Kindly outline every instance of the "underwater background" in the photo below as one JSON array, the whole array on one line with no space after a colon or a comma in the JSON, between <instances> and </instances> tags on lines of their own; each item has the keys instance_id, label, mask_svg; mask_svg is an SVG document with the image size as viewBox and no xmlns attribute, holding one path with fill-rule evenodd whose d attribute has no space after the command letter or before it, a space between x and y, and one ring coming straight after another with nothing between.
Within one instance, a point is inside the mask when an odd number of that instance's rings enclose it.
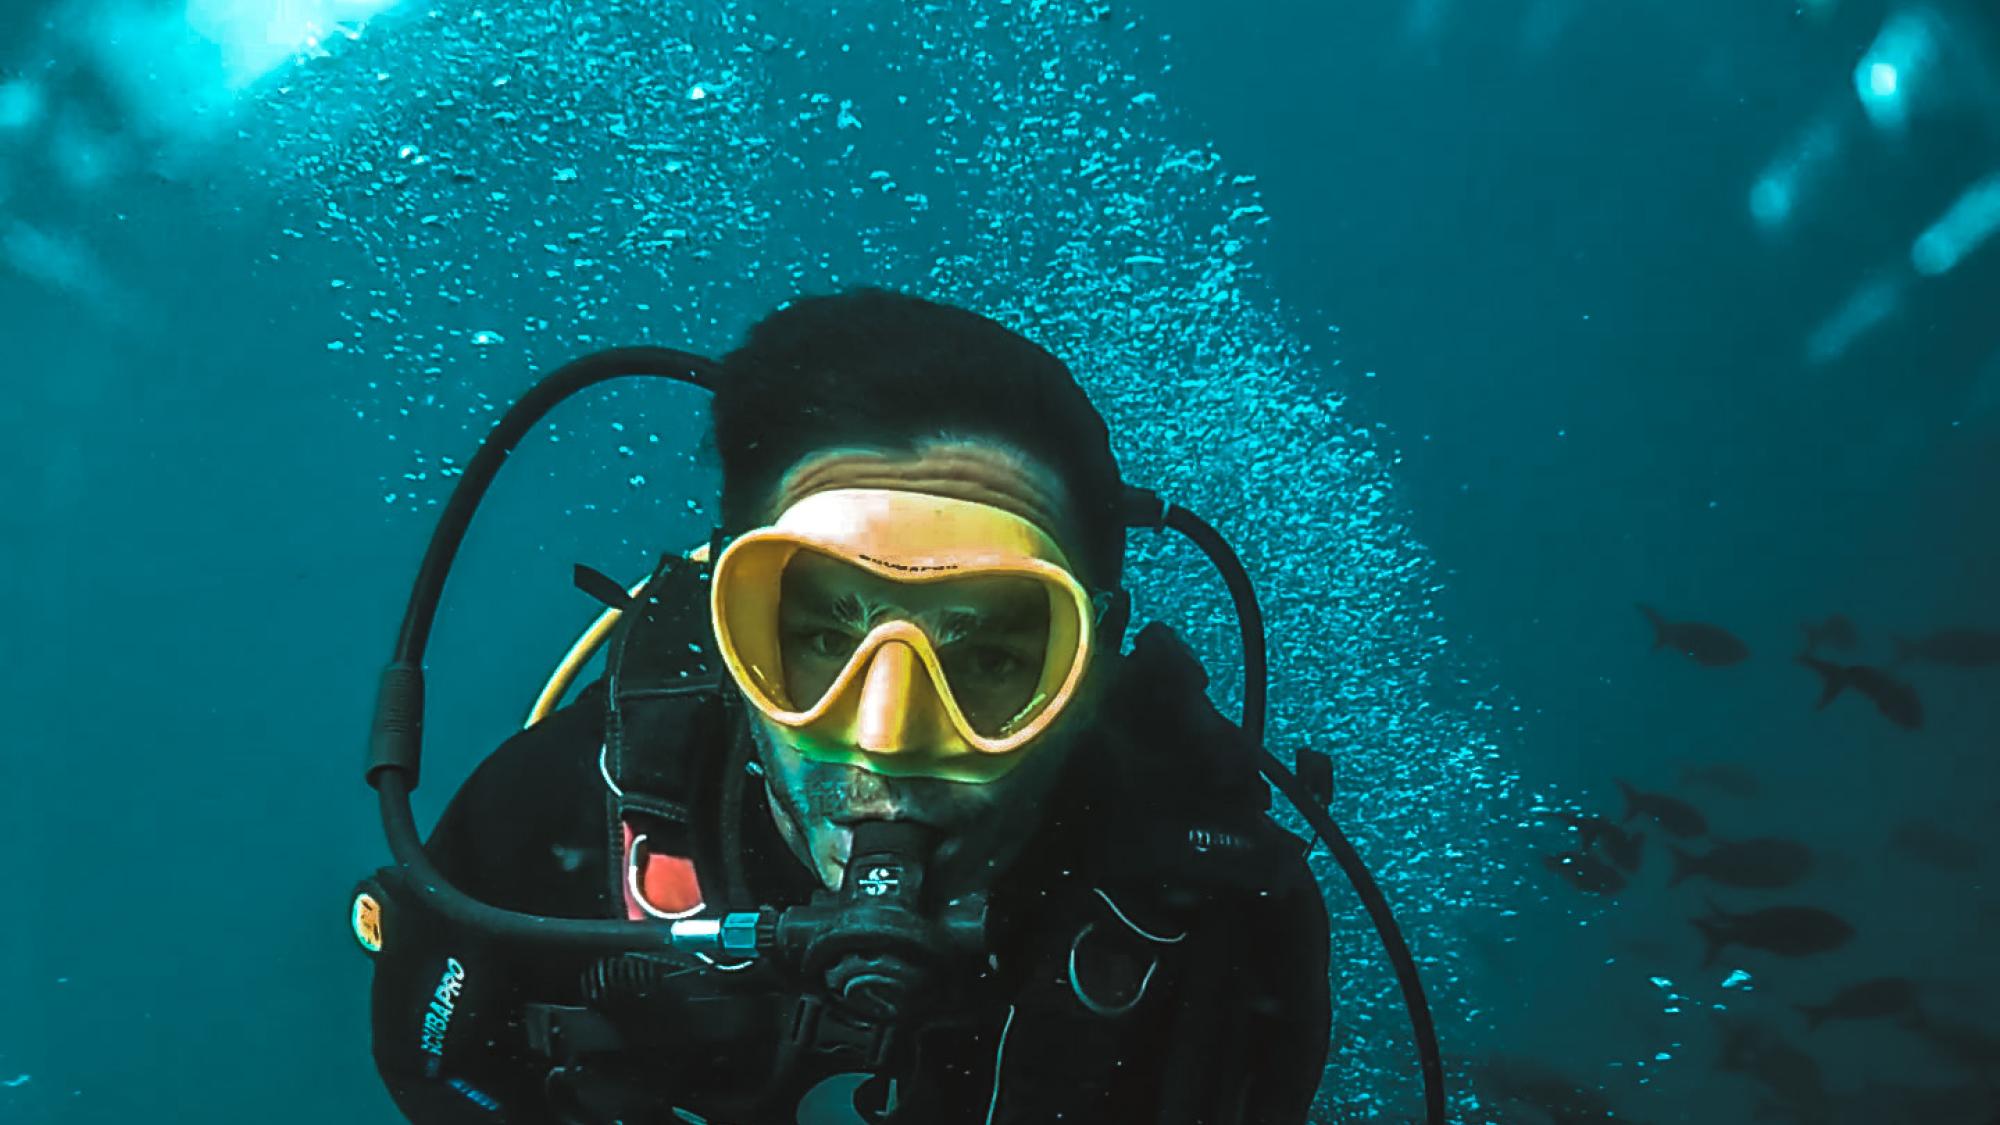
<instances>
[{"instance_id":1,"label":"underwater background","mask_svg":"<svg viewBox=\"0 0 2000 1125\"><path fill-rule=\"evenodd\" d=\"M0 0L0 700L10 720L0 771L0 1123L395 1121L368 1056L367 963L348 932L348 888L388 857L360 766L373 690L433 519L486 427L538 374L594 348L643 342L718 354L786 297L867 283L908 290L991 314L1063 356L1109 419L1125 476L1207 516L1246 559L1270 629L1272 749L1334 755L1335 813L1383 884L1425 972L1458 1122L1992 1122L2000 1095L2000 245L2000 9L1988 0L1374 0L1364 3L1024 0L666 3L331 0ZM644 382L572 402L517 451L471 530L433 642L421 823L509 731L595 606L569 582L577 561L625 578L707 535L716 484L699 391ZM1422 1103L1408 1024L1376 936L1323 848L1314 855L1334 916L1335 1041L1315 1121L1415 1121ZM1135 531L1128 568L1140 618L1169 621L1203 651L1224 713L1240 708L1240 662L1227 592L1186 543Z\"/></svg>"}]
</instances>

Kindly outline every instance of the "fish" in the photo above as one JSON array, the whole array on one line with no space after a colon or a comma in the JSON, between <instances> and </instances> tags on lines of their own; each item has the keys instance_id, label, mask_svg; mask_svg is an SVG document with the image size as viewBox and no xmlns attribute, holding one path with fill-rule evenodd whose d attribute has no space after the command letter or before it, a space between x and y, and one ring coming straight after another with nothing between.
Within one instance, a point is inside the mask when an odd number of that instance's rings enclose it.
<instances>
[{"instance_id":1,"label":"fish","mask_svg":"<svg viewBox=\"0 0 2000 1125\"><path fill-rule=\"evenodd\" d=\"M1611 894L1623 889L1627 884L1625 877L1614 867L1581 851L1572 851L1543 856L1543 865L1579 890L1593 894Z\"/></svg>"},{"instance_id":2,"label":"fish","mask_svg":"<svg viewBox=\"0 0 2000 1125\"><path fill-rule=\"evenodd\" d=\"M1600 1090L1584 1085L1534 1060L1518 1056L1493 1055L1465 1068L1481 1099L1498 1103L1517 1102L1535 1108L1556 1125L1575 1125L1586 1122L1624 1121Z\"/></svg>"},{"instance_id":3,"label":"fish","mask_svg":"<svg viewBox=\"0 0 2000 1125\"><path fill-rule=\"evenodd\" d=\"M1759 1019L1747 1018L1734 1014L1717 1018L1716 1022L1721 1034L1720 1050L1715 1064L1719 1070L1744 1071L1756 1054L1772 1043L1781 1041L1775 1027Z\"/></svg>"},{"instance_id":4,"label":"fish","mask_svg":"<svg viewBox=\"0 0 2000 1125\"><path fill-rule=\"evenodd\" d=\"M1770 889L1788 886L1805 877L1812 867L1813 858L1810 849L1798 842L1777 838L1757 838L1720 844L1701 856L1670 846L1675 866L1667 885L1674 886L1688 878L1698 876L1720 884L1734 887Z\"/></svg>"},{"instance_id":5,"label":"fish","mask_svg":"<svg viewBox=\"0 0 2000 1125\"><path fill-rule=\"evenodd\" d=\"M1747 1069L1751 1077L1763 1085L1778 1102L1778 1112L1760 1108L1757 1117L1787 1117L1803 1125L1830 1125L1834 1116L1834 1097L1826 1092L1826 1081L1820 1077L1820 1062L1789 1043L1774 1043L1759 1053Z\"/></svg>"},{"instance_id":6,"label":"fish","mask_svg":"<svg viewBox=\"0 0 2000 1125\"><path fill-rule=\"evenodd\" d=\"M1727 763L1684 766L1679 774L1682 785L1704 787L1726 794L1746 799L1754 799L1764 795L1764 787L1757 777L1744 767Z\"/></svg>"},{"instance_id":7,"label":"fish","mask_svg":"<svg viewBox=\"0 0 2000 1125\"><path fill-rule=\"evenodd\" d=\"M1778 1114L1800 1122L1830 1122L1833 1114L1833 1100L1827 1092L1819 1066L1810 1055L1785 1043L1762 1024L1724 1023L1722 1050L1715 1065L1720 1069L1743 1073L1760 1083L1782 1106ZM1767 1110L1758 1112L1758 1118L1774 1116Z\"/></svg>"},{"instance_id":8,"label":"fish","mask_svg":"<svg viewBox=\"0 0 2000 1125\"><path fill-rule=\"evenodd\" d=\"M1957 628L1937 631L1915 639L1894 637L1898 662L1920 662L1961 667L1982 667L2000 664L2000 631L1969 628Z\"/></svg>"},{"instance_id":9,"label":"fish","mask_svg":"<svg viewBox=\"0 0 2000 1125\"><path fill-rule=\"evenodd\" d=\"M1670 622L1654 608L1644 603L1634 603L1655 629L1654 649L1669 648L1704 666L1719 667L1740 663L1749 656L1749 649L1742 641L1721 627L1697 622Z\"/></svg>"},{"instance_id":10,"label":"fish","mask_svg":"<svg viewBox=\"0 0 2000 1125\"><path fill-rule=\"evenodd\" d=\"M1983 1076L2000 1075L2000 1037L1976 1025L1952 1021L1923 1018L1912 1024L1912 1030L1942 1056L1968 1070Z\"/></svg>"},{"instance_id":11,"label":"fish","mask_svg":"<svg viewBox=\"0 0 2000 1125\"><path fill-rule=\"evenodd\" d=\"M1725 911L1711 901L1709 917L1691 920L1707 941L1703 966L1711 966L1726 947L1733 945L1760 950L1787 957L1798 957L1831 951L1845 945L1854 933L1852 926L1839 916L1815 907L1781 906L1736 915Z\"/></svg>"},{"instance_id":12,"label":"fish","mask_svg":"<svg viewBox=\"0 0 2000 1125\"><path fill-rule=\"evenodd\" d=\"M1979 865L1981 854L1977 844L1965 836L1928 822L1908 821L1894 828L1889 840L1889 848L1908 858L1940 870L1959 872L1973 870Z\"/></svg>"},{"instance_id":13,"label":"fish","mask_svg":"<svg viewBox=\"0 0 2000 1125\"><path fill-rule=\"evenodd\" d=\"M1813 670L1822 680L1822 693L1814 709L1824 709L1846 689L1851 688L1869 700L1881 714L1900 727L1910 730L1920 729L1924 721L1921 701L1913 687L1881 670L1867 665L1845 665L1818 659L1802 651L1796 658L1797 662Z\"/></svg>"},{"instance_id":14,"label":"fish","mask_svg":"<svg viewBox=\"0 0 2000 1125\"><path fill-rule=\"evenodd\" d=\"M1671 796L1638 790L1622 779L1615 780L1625 798L1626 810L1622 820L1628 822L1638 816L1650 817L1669 833L1684 838L1704 835L1707 830L1706 821L1700 811L1686 801Z\"/></svg>"},{"instance_id":15,"label":"fish","mask_svg":"<svg viewBox=\"0 0 2000 1125\"><path fill-rule=\"evenodd\" d=\"M1836 1102L1826 1089L1819 1065L1809 1054L1788 1044L1778 1043L1766 1047L1756 1056L1747 1069L1747 1073L1765 1087L1776 1099L1783 1112L1799 1123L1831 1123ZM1767 1112L1758 1116L1773 1116Z\"/></svg>"},{"instance_id":16,"label":"fish","mask_svg":"<svg viewBox=\"0 0 2000 1125\"><path fill-rule=\"evenodd\" d=\"M1865 981L1843 988L1823 1005L1794 1005L1806 1018L1809 1031L1828 1020L1873 1020L1900 1016L1909 1017L1918 1015L1918 991L1913 981L1902 977L1882 977Z\"/></svg>"},{"instance_id":17,"label":"fish","mask_svg":"<svg viewBox=\"0 0 2000 1125\"><path fill-rule=\"evenodd\" d=\"M1807 622L1802 624L1807 650L1830 648L1846 650L1854 648L1858 643L1858 633L1850 618L1836 613L1819 622Z\"/></svg>"},{"instance_id":18,"label":"fish","mask_svg":"<svg viewBox=\"0 0 2000 1125\"><path fill-rule=\"evenodd\" d=\"M1558 811L1552 815L1570 825L1578 834L1578 850L1587 853L1601 843L1604 852L1617 866L1629 872L1636 871L1642 859L1644 834L1629 832L1602 817Z\"/></svg>"}]
</instances>

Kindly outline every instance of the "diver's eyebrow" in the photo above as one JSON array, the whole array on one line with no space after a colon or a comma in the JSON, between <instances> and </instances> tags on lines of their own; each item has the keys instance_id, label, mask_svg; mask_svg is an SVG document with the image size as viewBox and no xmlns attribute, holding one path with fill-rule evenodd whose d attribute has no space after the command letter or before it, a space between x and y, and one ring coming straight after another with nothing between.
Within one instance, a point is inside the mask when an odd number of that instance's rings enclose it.
<instances>
[{"instance_id":1,"label":"diver's eyebrow","mask_svg":"<svg viewBox=\"0 0 2000 1125\"><path fill-rule=\"evenodd\" d=\"M936 607L907 615L930 625L940 644L980 631L1004 633L1033 630L1040 625L1037 599L1024 599L992 609L964 605ZM902 607L892 602L879 601L854 591L839 593L808 587L789 601L791 612L830 619L858 632L866 632L882 619L906 613Z\"/></svg>"},{"instance_id":2,"label":"diver's eyebrow","mask_svg":"<svg viewBox=\"0 0 2000 1125\"><path fill-rule=\"evenodd\" d=\"M844 620L860 617L861 605L852 592L836 592L834 589L807 582L787 586L781 602L781 609L787 616L803 614L824 617L836 617Z\"/></svg>"},{"instance_id":3,"label":"diver's eyebrow","mask_svg":"<svg viewBox=\"0 0 2000 1125\"><path fill-rule=\"evenodd\" d=\"M822 594L809 607L834 618L844 624L858 628L865 627L876 608L866 605L858 594L850 591L830 598Z\"/></svg>"},{"instance_id":4,"label":"diver's eyebrow","mask_svg":"<svg viewBox=\"0 0 2000 1125\"><path fill-rule=\"evenodd\" d=\"M1034 607L1027 603L1018 602L998 609L984 610L972 607L948 607L934 611L942 629L951 631L958 635L975 630L994 632L1008 632L1023 631L1033 628L1038 624Z\"/></svg>"}]
</instances>

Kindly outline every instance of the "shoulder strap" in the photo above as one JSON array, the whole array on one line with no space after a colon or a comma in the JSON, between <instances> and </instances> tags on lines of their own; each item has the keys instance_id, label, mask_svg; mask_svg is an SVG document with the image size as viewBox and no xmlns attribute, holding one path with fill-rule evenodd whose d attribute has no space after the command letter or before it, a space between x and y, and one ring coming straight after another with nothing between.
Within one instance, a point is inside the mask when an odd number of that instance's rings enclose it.
<instances>
[{"instance_id":1,"label":"shoulder strap","mask_svg":"<svg viewBox=\"0 0 2000 1125\"><path fill-rule=\"evenodd\" d=\"M1206 694L1208 674L1187 644L1170 626L1154 621L1139 632L1120 669L1108 715L1110 722L1092 769L1103 809L1130 812L1097 836L1097 875L1139 898L1179 899L1183 909L1214 898L1283 891L1295 883L1306 843L1270 819L1271 792L1261 773L1257 753L1240 727L1217 710Z\"/></svg>"},{"instance_id":2,"label":"shoulder strap","mask_svg":"<svg viewBox=\"0 0 2000 1125\"><path fill-rule=\"evenodd\" d=\"M721 744L726 726L726 699L707 618L709 565L671 553L664 555L641 594L623 614L607 651L605 737L602 762L609 804L609 855L623 857L623 824L636 815L688 830L696 814L694 804L713 765L704 751ZM614 863L620 883L617 893L622 896L623 864Z\"/></svg>"}]
</instances>

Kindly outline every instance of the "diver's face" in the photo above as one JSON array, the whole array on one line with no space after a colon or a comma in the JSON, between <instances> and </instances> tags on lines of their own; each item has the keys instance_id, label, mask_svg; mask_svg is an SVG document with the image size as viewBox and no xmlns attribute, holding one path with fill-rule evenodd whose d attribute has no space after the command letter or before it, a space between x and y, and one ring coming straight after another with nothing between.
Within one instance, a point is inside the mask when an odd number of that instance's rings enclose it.
<instances>
[{"instance_id":1,"label":"diver's face","mask_svg":"<svg viewBox=\"0 0 2000 1125\"><path fill-rule=\"evenodd\" d=\"M941 841L929 873L932 887L947 898L985 887L1012 861L1039 824L1039 812L1088 716L1088 706L1072 706L1020 753L1019 763L999 778L977 782L881 775L857 765L808 760L789 745L787 730L754 708L747 709L778 829L794 852L828 888L839 888L856 824L869 820L910 820L938 830ZM929 586L896 583L830 558L801 554L787 570L780 605L781 650L787 690L798 701L821 696L869 629L887 619L909 618L945 640L938 650L962 707L998 722L1032 697L1049 631L1046 596L1033 581L1004 576ZM849 449L818 454L793 466L767 514L771 519L805 495L832 488L895 487L994 504L1038 522L1065 547L1061 482L1020 453L992 443L942 440L923 445L915 458Z\"/></svg>"}]
</instances>

